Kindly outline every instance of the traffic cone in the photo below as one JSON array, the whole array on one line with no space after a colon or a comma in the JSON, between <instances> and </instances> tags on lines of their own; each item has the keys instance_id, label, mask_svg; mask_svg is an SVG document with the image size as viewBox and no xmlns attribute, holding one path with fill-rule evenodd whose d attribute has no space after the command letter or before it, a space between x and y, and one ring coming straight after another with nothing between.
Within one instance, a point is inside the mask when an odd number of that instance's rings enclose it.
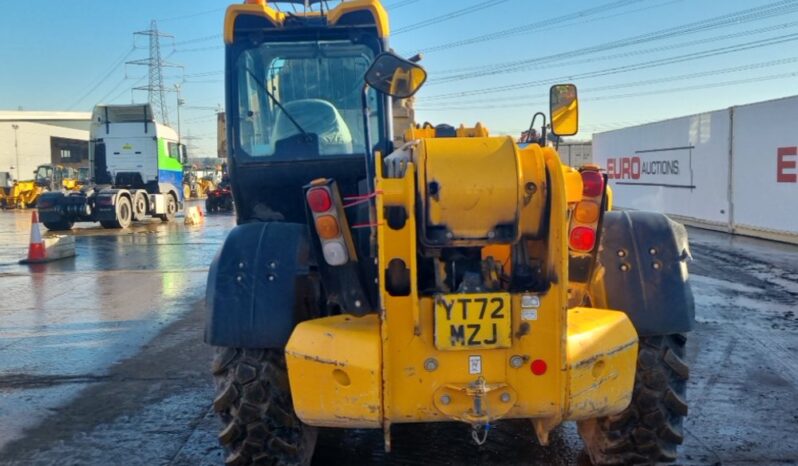
<instances>
[{"instance_id":1,"label":"traffic cone","mask_svg":"<svg viewBox=\"0 0 798 466\"><path fill-rule=\"evenodd\" d=\"M46 249L40 230L38 213L36 209L32 213L30 240L27 262L40 262L46 260Z\"/></svg>"}]
</instances>

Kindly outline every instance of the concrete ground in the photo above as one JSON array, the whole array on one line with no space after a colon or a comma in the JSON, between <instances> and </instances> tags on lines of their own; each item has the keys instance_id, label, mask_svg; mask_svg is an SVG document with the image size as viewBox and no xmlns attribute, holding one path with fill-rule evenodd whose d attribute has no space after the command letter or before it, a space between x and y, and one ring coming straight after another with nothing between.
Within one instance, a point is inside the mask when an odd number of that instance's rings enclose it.
<instances>
[{"instance_id":1,"label":"concrete ground","mask_svg":"<svg viewBox=\"0 0 798 466\"><path fill-rule=\"evenodd\" d=\"M25 255L30 223L30 212L0 212L0 465L79 465L133 464L220 465L223 453L215 441L218 425L209 407L214 394L209 374L210 349L202 343L204 285L207 267L234 220L230 215L209 216L203 226L151 222L125 231L107 231L85 223L74 231L79 256L33 269L15 262ZM690 414L686 422L686 441L680 452L680 464L795 464L798 460L798 268L798 247L691 229L693 256L691 280L697 303L697 325L688 342L691 377L688 388ZM554 433L550 447L538 447L527 422L499 422L484 447L476 447L464 425L397 426L394 430L394 453L382 452L382 432L324 430L321 435L313 464L585 464L574 425L565 425Z\"/></svg>"}]
</instances>

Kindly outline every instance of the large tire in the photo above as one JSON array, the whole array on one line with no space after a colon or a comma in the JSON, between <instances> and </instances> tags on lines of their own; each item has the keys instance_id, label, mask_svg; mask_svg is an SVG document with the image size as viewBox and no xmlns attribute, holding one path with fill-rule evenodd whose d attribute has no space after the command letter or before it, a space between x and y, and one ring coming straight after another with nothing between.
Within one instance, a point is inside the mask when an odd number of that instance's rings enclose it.
<instances>
[{"instance_id":1,"label":"large tire","mask_svg":"<svg viewBox=\"0 0 798 466\"><path fill-rule=\"evenodd\" d=\"M127 228L132 223L133 217L133 208L129 197L125 195L121 195L117 197L115 208L115 220L100 221L102 228L111 229Z\"/></svg>"},{"instance_id":2,"label":"large tire","mask_svg":"<svg viewBox=\"0 0 798 466\"><path fill-rule=\"evenodd\" d=\"M62 231L71 230L75 222L63 220L62 221L52 222L43 222L44 226L51 231Z\"/></svg>"},{"instance_id":3,"label":"large tire","mask_svg":"<svg viewBox=\"0 0 798 466\"><path fill-rule=\"evenodd\" d=\"M317 430L302 423L294 412L291 398L287 371L282 350L270 350L217 348L212 367L217 394L212 407L218 414L224 426L218 437L227 454L224 464L231 465L267 464L288 465L306 465L310 463L316 442Z\"/></svg>"},{"instance_id":4,"label":"large tire","mask_svg":"<svg viewBox=\"0 0 798 466\"><path fill-rule=\"evenodd\" d=\"M133 220L137 221L141 221L145 219L148 211L148 202L147 195L142 191L137 191L134 196L132 204L133 216Z\"/></svg>"},{"instance_id":5,"label":"large tire","mask_svg":"<svg viewBox=\"0 0 798 466\"><path fill-rule=\"evenodd\" d=\"M649 464L675 461L677 457L677 446L683 442L683 418L687 415L688 407L686 400L686 382L689 376L689 368L684 359L685 336L680 334L663 336L645 337L640 338L636 377L632 399L628 408L616 415L579 422L578 428L592 462L597 465L636 464Z\"/></svg>"},{"instance_id":6,"label":"large tire","mask_svg":"<svg viewBox=\"0 0 798 466\"><path fill-rule=\"evenodd\" d=\"M166 195L166 213L157 216L164 222L173 222L176 217L178 207L177 200L176 196L171 192Z\"/></svg>"}]
</instances>

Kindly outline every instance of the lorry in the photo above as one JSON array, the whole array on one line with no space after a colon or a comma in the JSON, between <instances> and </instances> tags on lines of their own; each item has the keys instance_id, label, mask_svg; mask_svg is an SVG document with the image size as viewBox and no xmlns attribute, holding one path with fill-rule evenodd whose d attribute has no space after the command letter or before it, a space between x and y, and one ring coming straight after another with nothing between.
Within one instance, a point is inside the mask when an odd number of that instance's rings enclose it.
<instances>
[{"instance_id":1,"label":"lorry","mask_svg":"<svg viewBox=\"0 0 798 466\"><path fill-rule=\"evenodd\" d=\"M134 221L141 221L148 217L156 217L165 222L173 221L183 204L182 186L183 168L186 158L185 146L179 142L177 133L171 128L155 121L150 104L133 104L129 105L98 105L93 109L89 144L90 181L75 192L52 192L41 195L38 205L40 221L50 230L70 230L75 222L98 222L105 228L126 228Z\"/></svg>"},{"instance_id":2,"label":"lorry","mask_svg":"<svg viewBox=\"0 0 798 466\"><path fill-rule=\"evenodd\" d=\"M390 52L388 15L378 0L345 1L330 9L282 13L263 0L228 7L224 24L228 166L237 222L208 270L205 339L216 351L211 367L217 393L211 405L221 421L219 440L225 449L225 464L310 464L319 428L381 429L386 451L391 450L391 427L399 423L464 422L476 444L490 442L491 426L505 419L526 419L541 444L548 445L550 432L564 421L575 421L593 464L675 462L687 412L685 344L695 316L687 269L689 250L685 229L659 213L612 211L605 173L595 166L564 166L554 148L532 142L521 148L510 136L491 136L485 127L410 126L401 144L395 144L391 121L391 100L412 98L428 75L419 64ZM550 89L550 130L557 138L578 132L578 97L574 84L557 84Z\"/></svg>"}]
</instances>

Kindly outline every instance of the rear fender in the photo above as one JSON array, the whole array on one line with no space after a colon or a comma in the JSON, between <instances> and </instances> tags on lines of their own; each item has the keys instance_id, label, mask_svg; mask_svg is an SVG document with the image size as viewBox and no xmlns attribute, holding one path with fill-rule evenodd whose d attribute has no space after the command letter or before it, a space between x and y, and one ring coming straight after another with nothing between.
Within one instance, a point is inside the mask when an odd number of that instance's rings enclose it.
<instances>
[{"instance_id":1,"label":"rear fender","mask_svg":"<svg viewBox=\"0 0 798 466\"><path fill-rule=\"evenodd\" d=\"M692 329L694 321L694 300L688 279L687 262L690 256L686 230L683 226L658 213L637 211L614 211L605 213L598 260L603 266L603 272L593 284L592 293L595 306L621 310L627 314L641 337L687 332Z\"/></svg>"},{"instance_id":2,"label":"rear fender","mask_svg":"<svg viewBox=\"0 0 798 466\"><path fill-rule=\"evenodd\" d=\"M310 261L310 249L306 225L280 222L241 224L231 231L210 267L207 284L205 342L217 346L252 348L283 348L297 323L307 319L313 302L308 302L308 296L313 296L309 275Z\"/></svg>"}]
</instances>

